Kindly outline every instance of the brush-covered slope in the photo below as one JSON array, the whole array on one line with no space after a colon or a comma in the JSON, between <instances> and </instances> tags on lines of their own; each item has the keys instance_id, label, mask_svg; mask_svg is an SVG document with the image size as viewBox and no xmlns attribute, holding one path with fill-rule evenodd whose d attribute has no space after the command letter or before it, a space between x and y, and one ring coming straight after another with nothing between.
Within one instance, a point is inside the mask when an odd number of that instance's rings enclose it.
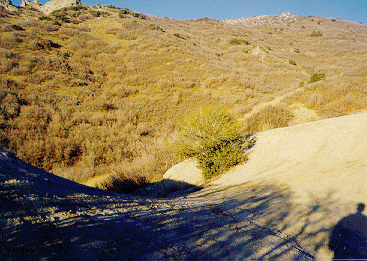
<instances>
[{"instance_id":1,"label":"brush-covered slope","mask_svg":"<svg viewBox=\"0 0 367 261\"><path fill-rule=\"evenodd\" d=\"M203 19L182 21L147 16L124 9L99 6L75 6L56 11L47 16L35 11L23 9L16 13L1 11L0 24L0 82L1 86L0 137L1 148L13 151L22 159L45 170L84 184L95 177L108 180L130 178L158 181L167 169L180 161L174 155L173 143L179 131L178 121L197 107L220 103L232 109L243 121L248 133L330 117L344 115L367 108L366 72L367 30L366 25L339 20L316 17L283 16L257 19L272 21L258 25ZM326 74L324 79L314 83L308 83L314 73Z\"/></svg>"}]
</instances>

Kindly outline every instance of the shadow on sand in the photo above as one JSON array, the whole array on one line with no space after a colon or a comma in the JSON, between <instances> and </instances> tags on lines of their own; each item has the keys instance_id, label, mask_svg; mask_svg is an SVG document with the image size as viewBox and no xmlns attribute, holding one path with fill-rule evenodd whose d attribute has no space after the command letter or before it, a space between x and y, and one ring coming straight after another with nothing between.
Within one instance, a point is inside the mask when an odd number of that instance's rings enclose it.
<instances>
[{"instance_id":1,"label":"shadow on sand","mask_svg":"<svg viewBox=\"0 0 367 261\"><path fill-rule=\"evenodd\" d=\"M329 222L333 222L335 213L332 208L337 206L327 198L320 200L313 200L307 205L296 205L291 202L292 195L287 189L269 185L242 184L237 186L200 191L185 199L181 199L181 209L168 208L144 215L138 215L142 218L148 218L149 222L155 223L167 243L167 247L147 257L153 259L157 258L172 259L196 259L233 260L254 259L258 260L267 259L286 259L291 260L314 259L319 250L326 247L330 228Z\"/></svg>"},{"instance_id":2,"label":"shadow on sand","mask_svg":"<svg viewBox=\"0 0 367 261\"><path fill-rule=\"evenodd\" d=\"M245 184L229 187L209 187L182 197L157 199L149 197L127 196L93 190L74 189L59 191L53 190L52 197L45 191L38 189L40 185L36 181L12 183L3 180L1 184L0 245L0 256L5 260L38 260L42 259L105 260L150 259L206 259L210 260L255 259L287 259L298 260L314 258L319 250L326 247L330 230L340 217L345 214L336 203L331 201L331 197L311 200L308 205L292 203L292 195L287 188L279 187L269 184ZM199 188L191 187L194 191Z\"/></svg>"},{"instance_id":3,"label":"shadow on sand","mask_svg":"<svg viewBox=\"0 0 367 261\"><path fill-rule=\"evenodd\" d=\"M163 179L157 182L152 183L133 192L132 195L139 196L158 198L174 198L181 197L200 190L203 189L203 186L198 186L190 184L185 182L168 179Z\"/></svg>"}]
</instances>

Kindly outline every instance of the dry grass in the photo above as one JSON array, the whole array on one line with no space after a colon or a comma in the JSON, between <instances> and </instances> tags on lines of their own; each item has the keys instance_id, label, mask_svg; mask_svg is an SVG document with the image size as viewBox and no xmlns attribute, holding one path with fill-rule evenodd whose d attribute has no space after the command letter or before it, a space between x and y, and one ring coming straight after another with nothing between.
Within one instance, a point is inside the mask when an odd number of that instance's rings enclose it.
<instances>
[{"instance_id":1,"label":"dry grass","mask_svg":"<svg viewBox=\"0 0 367 261\"><path fill-rule=\"evenodd\" d=\"M294 117L294 116L290 110L284 106L280 105L269 105L247 119L246 120L245 127L246 133L253 133L281 127L286 127L289 123Z\"/></svg>"},{"instance_id":2,"label":"dry grass","mask_svg":"<svg viewBox=\"0 0 367 261\"><path fill-rule=\"evenodd\" d=\"M132 177L144 177L150 181L158 180L178 159L173 156L170 140L174 139L178 130L177 121L199 106L221 103L236 110L240 117L256 105L298 88L300 82L307 83L313 73L325 73L327 79L304 85L304 89L285 99L288 105L300 103L326 117L332 117L367 109L366 70L367 29L365 25L320 18L320 25L312 18L297 17L289 26L285 23L246 26L229 24L209 19L182 21L154 17L136 18L128 14L118 17L119 9L96 7L84 9L60 11L40 20L38 12L22 11L17 14L1 13L0 18L0 74L1 92L0 135L1 147L15 151L17 155L26 161L62 176L80 182L84 182L94 176L111 173L113 168L120 166L119 172ZM247 122L247 132L253 132L287 125L293 116L285 107L269 107ZM246 45L230 45L231 39L246 39ZM322 31L322 36L310 37L312 31ZM289 64L290 60L296 61L296 66Z\"/></svg>"}]
</instances>

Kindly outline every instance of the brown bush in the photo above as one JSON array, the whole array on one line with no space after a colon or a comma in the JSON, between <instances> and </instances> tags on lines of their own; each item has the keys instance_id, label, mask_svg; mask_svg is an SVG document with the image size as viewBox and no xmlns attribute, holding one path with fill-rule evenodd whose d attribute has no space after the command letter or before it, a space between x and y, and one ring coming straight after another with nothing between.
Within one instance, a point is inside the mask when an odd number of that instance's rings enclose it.
<instances>
[{"instance_id":1,"label":"brown bush","mask_svg":"<svg viewBox=\"0 0 367 261\"><path fill-rule=\"evenodd\" d=\"M307 107L313 109L320 109L325 103L326 102L325 99L324 95L323 95L319 93L311 93L310 95L306 96L305 95L304 101Z\"/></svg>"},{"instance_id":2,"label":"brown bush","mask_svg":"<svg viewBox=\"0 0 367 261\"><path fill-rule=\"evenodd\" d=\"M327 104L324 109L323 107L320 111L320 114L325 117L328 118L330 118L342 116L347 114L346 110L338 105L334 103L335 104Z\"/></svg>"},{"instance_id":3,"label":"brown bush","mask_svg":"<svg viewBox=\"0 0 367 261\"><path fill-rule=\"evenodd\" d=\"M28 48L35 51L37 50L41 50L45 49L47 50L51 50L51 48L59 48L61 47L59 44L55 43L50 40L46 39L36 38L37 39L32 39L28 44Z\"/></svg>"},{"instance_id":4,"label":"brown bush","mask_svg":"<svg viewBox=\"0 0 367 261\"><path fill-rule=\"evenodd\" d=\"M148 183L145 177L141 176L127 176L122 174L118 174L120 175L112 176L110 180L106 181L100 185L100 188L110 191L120 193L130 193L142 187L147 185Z\"/></svg>"},{"instance_id":5,"label":"brown bush","mask_svg":"<svg viewBox=\"0 0 367 261\"><path fill-rule=\"evenodd\" d=\"M276 105L270 106L264 108L257 113L246 120L246 133L253 133L267 130L275 128L284 127L288 126L288 123L292 120L294 116L292 112L284 106L280 105Z\"/></svg>"},{"instance_id":6,"label":"brown bush","mask_svg":"<svg viewBox=\"0 0 367 261\"><path fill-rule=\"evenodd\" d=\"M135 33L120 31L119 30L116 34L116 36L118 39L125 40L136 40L138 38L136 34Z\"/></svg>"},{"instance_id":7,"label":"brown bush","mask_svg":"<svg viewBox=\"0 0 367 261\"><path fill-rule=\"evenodd\" d=\"M20 106L19 101L16 95L11 93L7 93L1 100L0 98L1 103L0 106L0 110L5 117L6 118L13 118L19 115L20 110Z\"/></svg>"},{"instance_id":8,"label":"brown bush","mask_svg":"<svg viewBox=\"0 0 367 261\"><path fill-rule=\"evenodd\" d=\"M0 47L9 48L13 48L17 46L21 43L23 42L22 35L15 33L10 32L8 33L2 33L1 36Z\"/></svg>"},{"instance_id":9,"label":"brown bush","mask_svg":"<svg viewBox=\"0 0 367 261\"><path fill-rule=\"evenodd\" d=\"M0 73L6 73L12 70L17 64L13 59L1 58L0 65Z\"/></svg>"}]
</instances>

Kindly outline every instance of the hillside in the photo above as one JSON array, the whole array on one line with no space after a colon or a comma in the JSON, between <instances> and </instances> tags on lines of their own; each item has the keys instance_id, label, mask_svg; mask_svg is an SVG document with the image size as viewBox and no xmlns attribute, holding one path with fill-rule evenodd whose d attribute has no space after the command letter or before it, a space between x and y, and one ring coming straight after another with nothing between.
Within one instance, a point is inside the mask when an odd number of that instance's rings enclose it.
<instances>
[{"instance_id":1,"label":"hillside","mask_svg":"<svg viewBox=\"0 0 367 261\"><path fill-rule=\"evenodd\" d=\"M180 130L178 122L197 107L221 103L243 120L245 134L358 112L367 108L366 71L367 25L319 17L303 17L287 14L271 17L240 19L235 22L210 20L206 18L189 21L183 21L148 16L112 6L77 6L56 10L47 16L30 8L23 8L17 13L1 11L0 24L0 75L1 93L0 134L1 148L15 152L20 159L63 177L81 183L88 183L91 179L131 181L143 184L160 180L167 169L182 160L175 156L173 145ZM319 72L320 81L310 82L311 76Z\"/></svg>"},{"instance_id":2,"label":"hillside","mask_svg":"<svg viewBox=\"0 0 367 261\"><path fill-rule=\"evenodd\" d=\"M332 228L340 218L355 211L355 202L364 202L366 195L366 129L367 113L362 113L258 133L248 162L234 169L197 192L180 196L159 199L139 196L128 196L87 187L61 178L27 164L16 158L12 152L0 151L0 190L1 194L0 217L1 224L0 253L4 259L19 260L57 259L94 260L157 259L161 260L184 259L196 260L239 259L271 259L304 260L314 258L321 260L331 260L332 255L327 249L328 236Z\"/></svg>"}]
</instances>

